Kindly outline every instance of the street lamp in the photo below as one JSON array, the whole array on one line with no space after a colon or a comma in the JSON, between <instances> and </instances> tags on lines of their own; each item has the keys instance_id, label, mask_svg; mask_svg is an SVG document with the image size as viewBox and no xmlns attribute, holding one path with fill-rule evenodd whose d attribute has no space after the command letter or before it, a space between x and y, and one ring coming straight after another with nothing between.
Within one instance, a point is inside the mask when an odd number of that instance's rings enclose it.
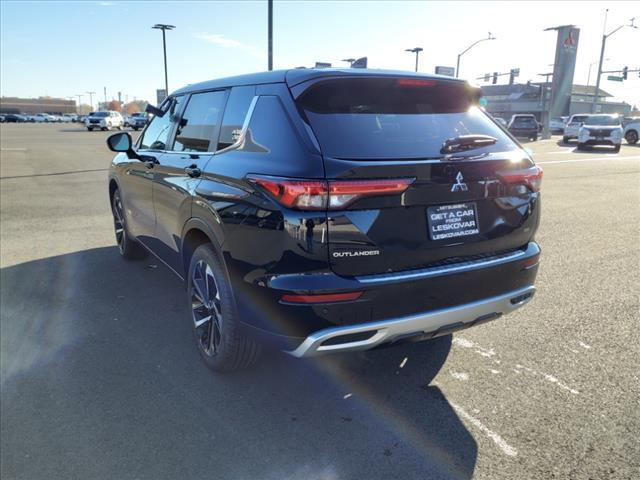
<instances>
[{"instance_id":1,"label":"street lamp","mask_svg":"<svg viewBox=\"0 0 640 480\"><path fill-rule=\"evenodd\" d=\"M598 64L598 61L596 61L589 64L588 77L587 81L586 86L589 86L592 66ZM610 61L610 58L605 58L604 61Z\"/></svg>"},{"instance_id":2,"label":"street lamp","mask_svg":"<svg viewBox=\"0 0 640 480\"><path fill-rule=\"evenodd\" d=\"M463 55L473 47L479 43L489 40L495 40L496 38L492 36L491 32L488 32L488 36L487 38L483 38L477 41L472 44L466 49L459 54L458 54L457 58L456 73L456 78L459 78L460 60L462 56Z\"/></svg>"},{"instance_id":3,"label":"street lamp","mask_svg":"<svg viewBox=\"0 0 640 480\"><path fill-rule=\"evenodd\" d=\"M83 95L79 94L73 95L78 98L78 112L77 112L80 116L82 113L82 99Z\"/></svg>"},{"instance_id":4,"label":"street lamp","mask_svg":"<svg viewBox=\"0 0 640 480\"><path fill-rule=\"evenodd\" d=\"M90 98L90 108L93 112L93 110L92 95L96 93L97 92L91 91L92 92L87 91L86 94L89 94Z\"/></svg>"},{"instance_id":5,"label":"street lamp","mask_svg":"<svg viewBox=\"0 0 640 480\"><path fill-rule=\"evenodd\" d=\"M357 60L354 58L345 58L347 59L343 59L340 61L347 62L348 62L351 68L352 64Z\"/></svg>"},{"instance_id":6,"label":"street lamp","mask_svg":"<svg viewBox=\"0 0 640 480\"><path fill-rule=\"evenodd\" d=\"M419 47L416 47L412 49L405 49L406 53L407 52L415 53L415 70L417 73L418 69L418 61L419 53L423 51L423 48Z\"/></svg>"},{"instance_id":7,"label":"street lamp","mask_svg":"<svg viewBox=\"0 0 640 480\"><path fill-rule=\"evenodd\" d=\"M607 38L626 26L634 28L639 28L634 24L635 20L635 17L630 19L630 23L622 25L613 30L609 34L603 33L602 40L600 57L599 61L598 68L596 83L592 103L592 107L591 109L592 113L596 113L596 106L600 84L600 80L602 72L602 67L604 56L605 47ZM605 13L605 29L606 27L606 16L608 12L608 8Z\"/></svg>"},{"instance_id":8,"label":"street lamp","mask_svg":"<svg viewBox=\"0 0 640 480\"><path fill-rule=\"evenodd\" d=\"M176 27L172 25L162 24L157 24L152 27L152 29L157 29L162 30L163 45L164 59L165 81L165 92L167 96L169 92L168 89L167 61L166 52L166 41L165 30L172 30Z\"/></svg>"}]
</instances>

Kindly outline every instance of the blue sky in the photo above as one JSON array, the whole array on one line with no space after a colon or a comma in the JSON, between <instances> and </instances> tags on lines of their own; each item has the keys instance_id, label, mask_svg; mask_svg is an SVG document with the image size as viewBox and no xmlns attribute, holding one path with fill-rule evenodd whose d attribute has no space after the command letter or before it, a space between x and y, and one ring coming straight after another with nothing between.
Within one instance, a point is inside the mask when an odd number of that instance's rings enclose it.
<instances>
[{"instance_id":1,"label":"blue sky","mask_svg":"<svg viewBox=\"0 0 640 480\"><path fill-rule=\"evenodd\" d=\"M170 90L203 80L266 69L266 0L229 2L119 1L17 2L1 1L0 93L5 96L33 96L46 95L64 97L95 90L101 100L106 85L109 100L119 91L130 98L154 100L156 89L164 85L161 33L150 28L155 22L177 25L176 30L167 33ZM314 66L315 61L324 61L339 65L342 58L368 56L370 68L413 69L414 57L403 49L419 46L425 49L420 58L420 71L433 72L436 65L455 66L457 54L490 30L498 39L480 44L463 57L461 68L463 77L474 78L493 71L505 72L514 67L521 68L520 81L542 79L536 75L550 70L554 55L555 32L544 32L543 28L572 23L581 28L575 83L586 83L589 64L598 60L604 15L604 2L508 2L292 1L274 0L274 67ZM640 67L640 29L624 28L610 38L607 45L605 69ZM601 87L623 100L640 105L640 79L635 72L624 84L603 80ZM640 2L606 2L609 12L608 31L636 16L640 24ZM592 68L591 84L595 83L595 64Z\"/></svg>"}]
</instances>

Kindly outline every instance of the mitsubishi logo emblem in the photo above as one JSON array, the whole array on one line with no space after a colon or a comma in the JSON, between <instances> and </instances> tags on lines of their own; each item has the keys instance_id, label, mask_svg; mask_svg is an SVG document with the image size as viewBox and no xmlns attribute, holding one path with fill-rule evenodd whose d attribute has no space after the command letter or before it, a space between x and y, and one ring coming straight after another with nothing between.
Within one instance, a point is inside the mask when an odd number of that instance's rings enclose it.
<instances>
[{"instance_id":1,"label":"mitsubishi logo emblem","mask_svg":"<svg viewBox=\"0 0 640 480\"><path fill-rule=\"evenodd\" d=\"M456 183L452 184L451 192L462 191L468 191L468 188L466 183L462 182L463 178L463 174L459 171L455 178L456 178Z\"/></svg>"}]
</instances>

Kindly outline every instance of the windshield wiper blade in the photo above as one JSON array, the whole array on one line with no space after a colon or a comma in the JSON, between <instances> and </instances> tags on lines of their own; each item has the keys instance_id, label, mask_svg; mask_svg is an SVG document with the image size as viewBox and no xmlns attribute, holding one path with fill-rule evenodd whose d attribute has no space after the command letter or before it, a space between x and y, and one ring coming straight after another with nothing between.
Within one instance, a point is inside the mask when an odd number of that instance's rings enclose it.
<instances>
[{"instance_id":1,"label":"windshield wiper blade","mask_svg":"<svg viewBox=\"0 0 640 480\"><path fill-rule=\"evenodd\" d=\"M485 147L497 143L497 139L487 135L463 135L456 137L447 139L443 144L440 153L444 154L448 154L467 151L470 150Z\"/></svg>"}]
</instances>

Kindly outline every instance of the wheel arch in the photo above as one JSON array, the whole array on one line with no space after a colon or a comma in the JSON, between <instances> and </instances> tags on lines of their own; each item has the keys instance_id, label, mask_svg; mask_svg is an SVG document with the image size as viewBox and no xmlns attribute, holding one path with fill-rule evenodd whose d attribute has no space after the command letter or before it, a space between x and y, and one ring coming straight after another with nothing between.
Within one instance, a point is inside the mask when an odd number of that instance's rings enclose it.
<instances>
[{"instance_id":1,"label":"wheel arch","mask_svg":"<svg viewBox=\"0 0 640 480\"><path fill-rule=\"evenodd\" d=\"M181 250L182 267L185 279L187 278L189 266L194 251L202 244L211 243L222 261L221 248L222 242L216 235L206 222L198 218L192 217L185 224L183 228Z\"/></svg>"}]
</instances>

